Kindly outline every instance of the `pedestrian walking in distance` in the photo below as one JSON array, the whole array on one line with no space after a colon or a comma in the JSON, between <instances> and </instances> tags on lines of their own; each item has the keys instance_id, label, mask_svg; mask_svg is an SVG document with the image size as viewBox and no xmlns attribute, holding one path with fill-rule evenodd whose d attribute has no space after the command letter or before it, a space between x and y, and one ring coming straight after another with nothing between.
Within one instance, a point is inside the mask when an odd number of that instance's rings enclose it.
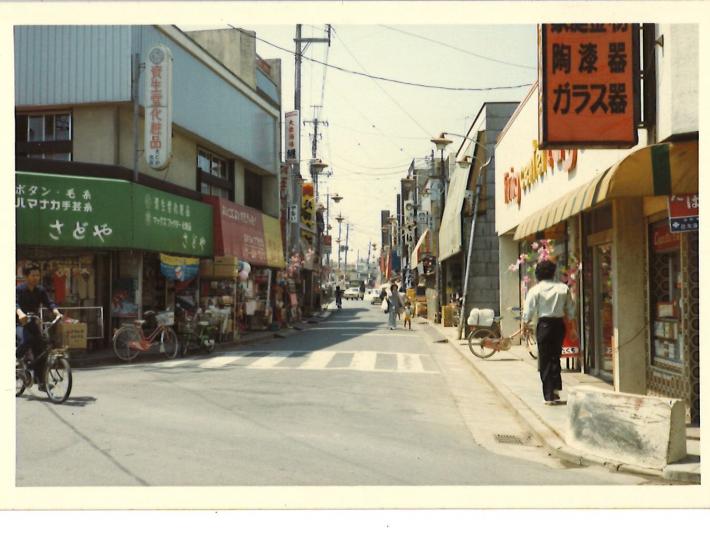
<instances>
[{"instance_id":1,"label":"pedestrian walking in distance","mask_svg":"<svg viewBox=\"0 0 710 533\"><path fill-rule=\"evenodd\" d=\"M403 306L402 301L399 295L397 285L393 283L390 288L390 292L387 294L388 308L388 312L389 316L388 323L389 328L392 330L396 329L396 324L397 318Z\"/></svg>"},{"instance_id":2,"label":"pedestrian walking in distance","mask_svg":"<svg viewBox=\"0 0 710 533\"><path fill-rule=\"evenodd\" d=\"M566 284L554 281L556 266L554 262L546 260L538 263L535 270L535 275L538 282L528 293L525 300L523 315L524 322L528 325L534 316L538 317L536 333L538 349L538 368L542 384L545 405L551 405L559 401L559 393L562 389L560 357L562 350L562 344L565 334L564 317L570 319L574 317L574 305L569 288Z\"/></svg>"}]
</instances>

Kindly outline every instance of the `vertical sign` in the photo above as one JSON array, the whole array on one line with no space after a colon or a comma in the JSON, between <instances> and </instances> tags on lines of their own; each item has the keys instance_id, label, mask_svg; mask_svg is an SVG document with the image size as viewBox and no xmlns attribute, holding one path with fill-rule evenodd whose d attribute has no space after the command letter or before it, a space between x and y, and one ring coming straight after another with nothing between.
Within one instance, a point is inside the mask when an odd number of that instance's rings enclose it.
<instances>
[{"instance_id":1,"label":"vertical sign","mask_svg":"<svg viewBox=\"0 0 710 533\"><path fill-rule=\"evenodd\" d=\"M310 231L315 232L315 208L314 187L312 182L304 183L302 189L301 225Z\"/></svg>"},{"instance_id":2,"label":"vertical sign","mask_svg":"<svg viewBox=\"0 0 710 533\"><path fill-rule=\"evenodd\" d=\"M285 118L286 126L285 130L286 140L286 161L290 163L297 163L300 159L300 111L293 111L285 113Z\"/></svg>"},{"instance_id":3,"label":"vertical sign","mask_svg":"<svg viewBox=\"0 0 710 533\"><path fill-rule=\"evenodd\" d=\"M146 164L155 169L163 169L168 166L171 155L172 123L172 70L173 60L170 50L163 45L155 45L149 49L146 57L144 105L145 111L144 121L145 125L144 138Z\"/></svg>"},{"instance_id":4,"label":"vertical sign","mask_svg":"<svg viewBox=\"0 0 710 533\"><path fill-rule=\"evenodd\" d=\"M638 143L637 125L639 120L639 28L637 24L542 24L540 32L541 95L540 148L612 146L617 147L631 147Z\"/></svg>"},{"instance_id":5,"label":"vertical sign","mask_svg":"<svg viewBox=\"0 0 710 533\"><path fill-rule=\"evenodd\" d=\"M673 195L668 197L669 217L669 221L670 231L675 233L699 230L699 194L683 195L677 196Z\"/></svg>"}]
</instances>

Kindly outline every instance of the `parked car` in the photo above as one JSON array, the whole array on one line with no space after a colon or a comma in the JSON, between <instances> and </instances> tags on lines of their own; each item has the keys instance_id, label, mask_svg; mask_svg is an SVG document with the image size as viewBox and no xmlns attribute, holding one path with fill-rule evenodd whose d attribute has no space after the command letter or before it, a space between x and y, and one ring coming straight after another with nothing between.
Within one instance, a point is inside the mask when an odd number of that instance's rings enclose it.
<instances>
[{"instance_id":1,"label":"parked car","mask_svg":"<svg viewBox=\"0 0 710 533\"><path fill-rule=\"evenodd\" d=\"M345 299L352 299L356 300L360 299L360 295L359 288L357 287L350 287L345 290L342 297Z\"/></svg>"},{"instance_id":2,"label":"parked car","mask_svg":"<svg viewBox=\"0 0 710 533\"><path fill-rule=\"evenodd\" d=\"M372 305L381 304L382 301L380 297L380 290L372 288L367 290L364 299Z\"/></svg>"}]
</instances>

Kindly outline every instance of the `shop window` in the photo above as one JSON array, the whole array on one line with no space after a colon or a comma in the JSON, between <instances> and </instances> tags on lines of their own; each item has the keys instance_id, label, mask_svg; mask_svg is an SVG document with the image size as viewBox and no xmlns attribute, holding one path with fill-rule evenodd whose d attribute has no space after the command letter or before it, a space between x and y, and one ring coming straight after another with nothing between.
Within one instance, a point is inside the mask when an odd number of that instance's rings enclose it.
<instances>
[{"instance_id":1,"label":"shop window","mask_svg":"<svg viewBox=\"0 0 710 533\"><path fill-rule=\"evenodd\" d=\"M262 178L252 172L246 171L245 174L245 205L261 211L263 206L262 205L263 200L262 193Z\"/></svg>"},{"instance_id":2,"label":"shop window","mask_svg":"<svg viewBox=\"0 0 710 533\"><path fill-rule=\"evenodd\" d=\"M682 281L680 253L680 234L671 233L666 219L649 226L649 297L651 322L651 350L652 362L683 364L683 354L680 329L680 304Z\"/></svg>"},{"instance_id":3,"label":"shop window","mask_svg":"<svg viewBox=\"0 0 710 533\"><path fill-rule=\"evenodd\" d=\"M207 195L215 196L227 199L233 199L232 192L234 188L233 183L233 166L226 159L204 149L198 149L197 162L198 186L201 193Z\"/></svg>"},{"instance_id":4,"label":"shop window","mask_svg":"<svg viewBox=\"0 0 710 533\"><path fill-rule=\"evenodd\" d=\"M21 114L16 115L16 155L22 157L72 161L72 117L70 112L53 112L51 113L43 113Z\"/></svg>"}]
</instances>

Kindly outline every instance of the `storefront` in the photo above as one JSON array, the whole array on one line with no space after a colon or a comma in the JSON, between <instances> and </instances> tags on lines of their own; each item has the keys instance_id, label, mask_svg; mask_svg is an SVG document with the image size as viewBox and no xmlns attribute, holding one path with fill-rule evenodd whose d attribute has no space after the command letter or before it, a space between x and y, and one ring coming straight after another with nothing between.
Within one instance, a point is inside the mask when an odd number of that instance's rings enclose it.
<instances>
[{"instance_id":1,"label":"storefront","mask_svg":"<svg viewBox=\"0 0 710 533\"><path fill-rule=\"evenodd\" d=\"M187 257L211 256L212 252L211 208L198 202L122 180L17 172L16 177L17 265L19 274L23 265L32 262L39 263L42 269L43 283L68 318L87 324L88 348L99 346L111 338L112 332L124 321L139 318L144 310L174 308L176 297L182 294L189 299L190 289L178 280L167 279L161 272L160 253L165 252Z\"/></svg>"},{"instance_id":2,"label":"storefront","mask_svg":"<svg viewBox=\"0 0 710 533\"><path fill-rule=\"evenodd\" d=\"M256 330L269 328L274 320L275 302L272 287L277 281L277 272L285 267L280 223L276 218L268 216L257 210L215 197L205 197L205 201L214 207L214 270L211 280L202 275L201 298L213 298L218 296L223 305L234 305L234 325L237 330Z\"/></svg>"},{"instance_id":3,"label":"storefront","mask_svg":"<svg viewBox=\"0 0 710 533\"><path fill-rule=\"evenodd\" d=\"M689 195L697 201L698 179L698 140L646 145L645 141L631 149L537 150L537 100L534 88L530 98L524 101L500 137L496 149L496 229L500 237L501 261L501 310L522 304L526 290L534 283L533 269L543 244L548 248L543 252L558 262L558 276L569 284L578 304L577 322L583 370L608 381L620 392L664 395L686 399L691 419L696 417L697 356L697 339L697 231L674 233L670 223L668 207L671 195Z\"/></svg>"}]
</instances>

